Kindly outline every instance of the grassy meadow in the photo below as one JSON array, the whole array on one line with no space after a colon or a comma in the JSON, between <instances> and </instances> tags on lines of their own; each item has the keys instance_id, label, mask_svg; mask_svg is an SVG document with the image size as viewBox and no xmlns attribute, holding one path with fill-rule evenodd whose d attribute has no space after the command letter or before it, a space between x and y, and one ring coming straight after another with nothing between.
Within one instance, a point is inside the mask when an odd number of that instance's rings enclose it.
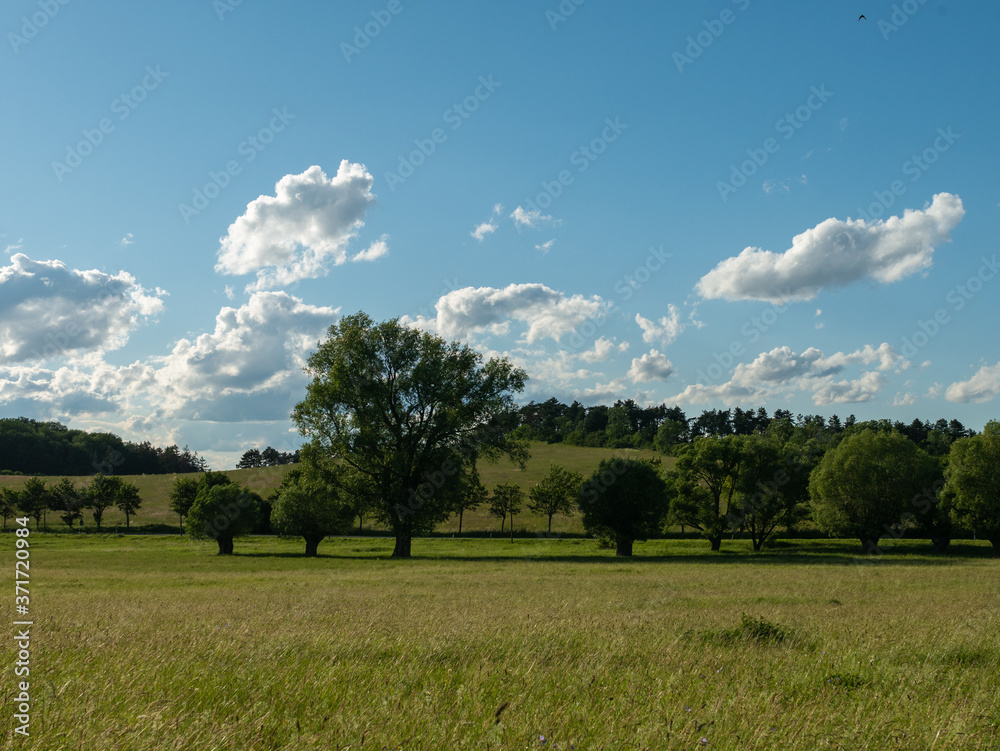
<instances>
[{"instance_id":1,"label":"grassy meadow","mask_svg":"<svg viewBox=\"0 0 1000 751\"><path fill-rule=\"evenodd\" d=\"M635 560L621 560L584 539L419 539L412 560L391 560L391 539L342 537L323 542L318 559L301 558L302 542L262 538L239 540L233 557L216 557L215 546L174 536L31 535L32 741L13 739L11 712L4 713L4 749L261 749L596 749L1000 749L1000 563L983 543L956 543L952 555L935 557L922 542L900 541L879 558L858 559L856 541L795 541L754 556L744 541L729 541L714 555L703 541L675 540L637 543ZM5 559L13 562L13 537L1 536ZM4 666L14 662L10 639L2 643ZM4 692L11 695L12 668L7 667Z\"/></svg>"},{"instance_id":2,"label":"grassy meadow","mask_svg":"<svg viewBox=\"0 0 1000 751\"><path fill-rule=\"evenodd\" d=\"M673 466L673 459L648 450L592 448L557 444L532 443L531 458L523 470L505 459L495 464L480 462L480 475L485 486L490 490L499 482L515 482L525 491L548 474L551 464L557 464L588 477L603 459L614 457L662 458L665 467ZM130 524L139 528L178 527L179 519L169 508L169 494L179 474L162 475L124 475L124 479L138 486L142 505ZM265 497L279 486L284 476L294 465L224 471L235 480ZM483 507L463 515L462 531L485 532L499 530L499 521ZM533 516L526 510L515 518L515 529L531 533L547 530L547 518ZM583 533L578 516L558 516L553 519L553 533ZM102 527L106 531L125 526L125 515L113 506L104 512ZM29 476L0 475L0 487L22 488ZM56 513L49 513L48 526L50 530L67 529ZM458 516L437 528L443 533L458 532ZM96 531L90 511L84 511L85 530ZM70 478L81 487L91 482L91 476ZM45 476L46 483L52 484L61 478ZM365 520L364 528L371 530L370 520Z\"/></svg>"}]
</instances>

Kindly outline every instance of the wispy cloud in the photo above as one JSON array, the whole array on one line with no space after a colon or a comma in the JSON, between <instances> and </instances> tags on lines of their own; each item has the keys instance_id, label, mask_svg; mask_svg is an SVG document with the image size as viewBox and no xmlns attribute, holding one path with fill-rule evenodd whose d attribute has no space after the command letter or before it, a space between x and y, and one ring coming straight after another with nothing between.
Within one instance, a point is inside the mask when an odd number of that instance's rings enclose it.
<instances>
[{"instance_id":1,"label":"wispy cloud","mask_svg":"<svg viewBox=\"0 0 1000 751\"><path fill-rule=\"evenodd\" d=\"M539 209L526 210L519 206L509 215L517 228L526 227L536 229L545 223L552 221L552 215L542 215Z\"/></svg>"},{"instance_id":2,"label":"wispy cloud","mask_svg":"<svg viewBox=\"0 0 1000 751\"><path fill-rule=\"evenodd\" d=\"M387 242L389 235L383 235L377 240L372 242L368 248L358 253L350 259L352 262L365 261L373 261L388 254L389 250Z\"/></svg>"},{"instance_id":3,"label":"wispy cloud","mask_svg":"<svg viewBox=\"0 0 1000 751\"><path fill-rule=\"evenodd\" d=\"M482 242L485 238L487 236L493 233L498 229L498 225L491 220L490 220L476 226L470 234L474 238L478 241Z\"/></svg>"}]
</instances>

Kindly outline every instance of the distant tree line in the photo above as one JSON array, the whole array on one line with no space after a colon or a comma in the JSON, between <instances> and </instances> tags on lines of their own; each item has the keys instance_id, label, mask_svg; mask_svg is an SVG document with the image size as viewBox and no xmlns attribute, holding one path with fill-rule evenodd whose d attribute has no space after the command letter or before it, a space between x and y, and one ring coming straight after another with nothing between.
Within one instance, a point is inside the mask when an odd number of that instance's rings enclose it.
<instances>
[{"instance_id":1,"label":"distant tree line","mask_svg":"<svg viewBox=\"0 0 1000 751\"><path fill-rule=\"evenodd\" d=\"M101 474L160 474L202 472L208 469L207 461L188 449L172 445L165 448L154 446L149 442L135 443L126 441L111 433L92 433L68 428L58 422L42 422L23 417L13 418L0 418L0 471L8 474L73 476Z\"/></svg>"},{"instance_id":2,"label":"distant tree line","mask_svg":"<svg viewBox=\"0 0 1000 751\"><path fill-rule=\"evenodd\" d=\"M244 452L237 465L239 469L281 465L298 463L300 459L298 450L290 453L279 451L269 446L262 451L256 448L252 448Z\"/></svg>"},{"instance_id":3,"label":"distant tree line","mask_svg":"<svg viewBox=\"0 0 1000 751\"><path fill-rule=\"evenodd\" d=\"M642 408L633 400L619 400L612 406L600 405L586 407L576 400L568 406L554 397L542 402L531 402L518 409L519 426L516 435L529 440L585 446L619 448L661 448L679 443L689 443L702 436L749 435L767 430L773 420L789 420L794 426L835 434L860 426L881 430L894 429L934 455L944 455L954 440L976 434L957 420L939 419L935 422L915 420L908 424L881 419L859 423L853 414L842 420L836 413L829 418L819 415L795 415L787 410L778 409L770 416L764 407L755 409L711 409L690 417L678 406L668 407L664 404Z\"/></svg>"}]
</instances>

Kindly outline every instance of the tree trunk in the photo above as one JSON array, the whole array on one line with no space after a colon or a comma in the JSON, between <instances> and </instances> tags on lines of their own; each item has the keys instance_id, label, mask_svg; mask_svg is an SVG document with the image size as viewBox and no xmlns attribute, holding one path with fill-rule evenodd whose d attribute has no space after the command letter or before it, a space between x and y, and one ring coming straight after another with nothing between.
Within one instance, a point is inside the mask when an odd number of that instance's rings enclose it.
<instances>
[{"instance_id":1,"label":"tree trunk","mask_svg":"<svg viewBox=\"0 0 1000 751\"><path fill-rule=\"evenodd\" d=\"M862 553L865 555L875 555L881 553L878 546L879 538L861 537L860 540L862 547Z\"/></svg>"},{"instance_id":2,"label":"tree trunk","mask_svg":"<svg viewBox=\"0 0 1000 751\"><path fill-rule=\"evenodd\" d=\"M751 535L752 543L752 547L754 552L759 552L761 551L764 540L763 536L759 538Z\"/></svg>"},{"instance_id":3,"label":"tree trunk","mask_svg":"<svg viewBox=\"0 0 1000 751\"><path fill-rule=\"evenodd\" d=\"M184 534L183 521L183 516L179 515L180 534L182 535Z\"/></svg>"},{"instance_id":4,"label":"tree trunk","mask_svg":"<svg viewBox=\"0 0 1000 751\"><path fill-rule=\"evenodd\" d=\"M633 540L629 538L618 538L616 541L616 556L628 557L632 556Z\"/></svg>"},{"instance_id":5,"label":"tree trunk","mask_svg":"<svg viewBox=\"0 0 1000 751\"><path fill-rule=\"evenodd\" d=\"M462 531L462 523L463 519L464 509L460 509L459 525L458 530L458 534L460 535Z\"/></svg>"},{"instance_id":6,"label":"tree trunk","mask_svg":"<svg viewBox=\"0 0 1000 751\"><path fill-rule=\"evenodd\" d=\"M931 539L935 552L941 554L946 553L951 541L949 537L939 536Z\"/></svg>"},{"instance_id":7,"label":"tree trunk","mask_svg":"<svg viewBox=\"0 0 1000 751\"><path fill-rule=\"evenodd\" d=\"M130 528L130 514L126 513L126 525L127 529Z\"/></svg>"},{"instance_id":8,"label":"tree trunk","mask_svg":"<svg viewBox=\"0 0 1000 751\"><path fill-rule=\"evenodd\" d=\"M512 544L514 541L514 518L512 513L511 515L510 534L510 538Z\"/></svg>"},{"instance_id":9,"label":"tree trunk","mask_svg":"<svg viewBox=\"0 0 1000 751\"><path fill-rule=\"evenodd\" d=\"M320 536L311 536L305 538L306 545L305 556L310 557L315 557L318 553L318 546L323 538Z\"/></svg>"},{"instance_id":10,"label":"tree trunk","mask_svg":"<svg viewBox=\"0 0 1000 751\"><path fill-rule=\"evenodd\" d=\"M710 543L710 549L713 551L719 551L721 547L722 535L718 535L716 536L712 536L708 538Z\"/></svg>"},{"instance_id":11,"label":"tree trunk","mask_svg":"<svg viewBox=\"0 0 1000 751\"><path fill-rule=\"evenodd\" d=\"M363 518L361 514L359 514L359 530L358 528L359 533L361 533L363 528Z\"/></svg>"},{"instance_id":12,"label":"tree trunk","mask_svg":"<svg viewBox=\"0 0 1000 751\"><path fill-rule=\"evenodd\" d=\"M550 514L548 520L548 534L551 535L552 516L554 515Z\"/></svg>"},{"instance_id":13,"label":"tree trunk","mask_svg":"<svg viewBox=\"0 0 1000 751\"><path fill-rule=\"evenodd\" d=\"M401 532L396 532L395 545L392 555L395 558L407 558L411 557L411 546L412 538L409 533Z\"/></svg>"},{"instance_id":14,"label":"tree trunk","mask_svg":"<svg viewBox=\"0 0 1000 751\"><path fill-rule=\"evenodd\" d=\"M506 520L506 514L502 517L501 524L501 528L500 533L503 534Z\"/></svg>"},{"instance_id":15,"label":"tree trunk","mask_svg":"<svg viewBox=\"0 0 1000 751\"><path fill-rule=\"evenodd\" d=\"M989 539L992 545L993 551L993 556L1000 556L1000 536L996 536Z\"/></svg>"}]
</instances>

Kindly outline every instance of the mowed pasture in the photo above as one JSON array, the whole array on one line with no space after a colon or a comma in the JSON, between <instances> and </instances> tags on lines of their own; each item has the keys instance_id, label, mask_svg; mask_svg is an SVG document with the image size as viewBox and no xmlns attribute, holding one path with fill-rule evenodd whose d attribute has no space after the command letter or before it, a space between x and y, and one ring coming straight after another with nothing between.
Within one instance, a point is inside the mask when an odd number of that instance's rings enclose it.
<instances>
[{"instance_id":1,"label":"mowed pasture","mask_svg":"<svg viewBox=\"0 0 1000 751\"><path fill-rule=\"evenodd\" d=\"M525 493L548 473L553 463L589 478L603 459L615 457L660 458L664 468L673 467L674 459L650 450L595 448L556 444L532 443L531 457L523 471L506 459L493 464L480 460L479 469L482 481L490 491L499 482L516 482ZM178 528L179 519L169 508L169 494L177 477L186 475L124 475L124 479L138 487L143 504L130 523L135 527L160 526ZM295 464L247 469L225 470L227 475L265 497L279 486L284 476ZM487 508L483 507L465 513L461 531L484 532L499 530L499 520L489 514ZM515 529L529 533L547 530L547 518L530 514L525 505L523 512L515 518ZM582 533L583 529L578 516L558 516L553 518L553 533ZM125 514L112 506L104 512L102 528L106 530L125 527ZM29 476L0 475L0 487L22 488ZM58 514L51 511L48 515L48 526L51 530L66 529ZM439 526L439 532L449 533L458 531L458 516ZM91 513L84 511L85 530L96 531ZM92 476L70 478L80 487L90 483ZM54 484L60 477L43 476L48 484ZM365 531L374 528L369 518L363 522Z\"/></svg>"},{"instance_id":2,"label":"mowed pasture","mask_svg":"<svg viewBox=\"0 0 1000 751\"><path fill-rule=\"evenodd\" d=\"M32 740L13 739L11 713L5 713L5 748L162 750L167 749L577 749L994 749L1000 747L1000 563L983 543L957 542L951 555L935 556L920 542L900 541L878 557L858 559L856 541L796 540L754 556L745 541L732 541L714 555L703 540L660 540L636 544L634 560L619 559L585 539L418 539L411 560L390 559L391 539L337 538L322 542L318 559L303 559L301 542L256 537L238 541L234 556L216 557L215 545L172 536L50 535L31 533ZM15 662L10 639L1 647L5 666ZM13 536L2 536L7 561L13 561Z\"/></svg>"}]
</instances>

